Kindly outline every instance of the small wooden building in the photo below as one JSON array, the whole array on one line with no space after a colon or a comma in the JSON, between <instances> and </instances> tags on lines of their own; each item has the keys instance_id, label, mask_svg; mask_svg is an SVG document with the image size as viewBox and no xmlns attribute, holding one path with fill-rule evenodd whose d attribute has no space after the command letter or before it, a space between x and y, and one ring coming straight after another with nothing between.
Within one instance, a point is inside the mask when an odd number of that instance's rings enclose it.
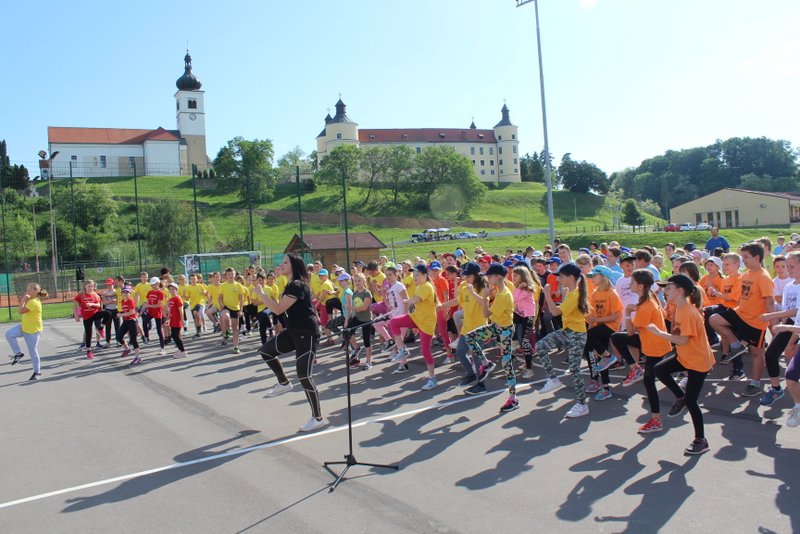
<instances>
[{"instance_id":1,"label":"small wooden building","mask_svg":"<svg viewBox=\"0 0 800 534\"><path fill-rule=\"evenodd\" d=\"M300 236L296 233L287 246L284 252L299 253L303 252L310 253L314 260L320 260L327 268L334 264L348 267L344 232L334 234L304 234L304 238L301 242ZM371 232L349 233L349 253L350 262L361 260L367 262L377 260L386 245Z\"/></svg>"}]
</instances>

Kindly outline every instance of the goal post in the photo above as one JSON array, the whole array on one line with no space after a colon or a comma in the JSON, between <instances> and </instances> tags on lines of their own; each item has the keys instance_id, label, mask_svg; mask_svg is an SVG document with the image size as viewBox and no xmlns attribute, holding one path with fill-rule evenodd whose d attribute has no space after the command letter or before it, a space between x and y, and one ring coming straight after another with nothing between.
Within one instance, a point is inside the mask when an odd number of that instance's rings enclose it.
<instances>
[{"instance_id":1,"label":"goal post","mask_svg":"<svg viewBox=\"0 0 800 534\"><path fill-rule=\"evenodd\" d=\"M192 274L202 273L206 278L209 273L223 270L229 267L235 268L237 272L241 272L245 269L252 266L261 266L262 256L259 251L234 251L236 252L192 254L180 256L179 259L184 268L184 272L187 277Z\"/></svg>"}]
</instances>

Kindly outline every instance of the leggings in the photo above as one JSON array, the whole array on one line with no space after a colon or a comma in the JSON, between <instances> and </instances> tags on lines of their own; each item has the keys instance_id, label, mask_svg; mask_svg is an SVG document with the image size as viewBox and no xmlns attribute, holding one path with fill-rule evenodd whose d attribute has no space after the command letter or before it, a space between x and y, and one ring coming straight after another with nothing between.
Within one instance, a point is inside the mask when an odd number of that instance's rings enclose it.
<instances>
[{"instance_id":1,"label":"leggings","mask_svg":"<svg viewBox=\"0 0 800 534\"><path fill-rule=\"evenodd\" d=\"M17 324L5 333L5 337L15 355L21 353L18 341L18 337L23 337L26 343L34 372L40 374L41 366L41 361L38 349L38 343L41 336L41 331L31 334L23 333L21 324Z\"/></svg>"},{"instance_id":2,"label":"leggings","mask_svg":"<svg viewBox=\"0 0 800 534\"><path fill-rule=\"evenodd\" d=\"M92 345L92 326L94 325L98 331L102 328L108 314L108 311L102 311L97 313L88 319L83 319L84 333L84 339L87 350L91 351Z\"/></svg>"},{"instance_id":3,"label":"leggings","mask_svg":"<svg viewBox=\"0 0 800 534\"><path fill-rule=\"evenodd\" d=\"M136 319L127 319L122 322L116 338L118 343L123 343L125 335L129 334L131 346L135 349L140 348L137 339L137 323Z\"/></svg>"},{"instance_id":4,"label":"leggings","mask_svg":"<svg viewBox=\"0 0 800 534\"><path fill-rule=\"evenodd\" d=\"M634 365L637 363L631 354L630 347L632 347L641 350L641 343L640 336L637 334L632 335L622 332L612 334L611 338L611 342L628 365Z\"/></svg>"},{"instance_id":5,"label":"leggings","mask_svg":"<svg viewBox=\"0 0 800 534\"><path fill-rule=\"evenodd\" d=\"M184 353L185 349L181 336L182 327L171 327L170 329L171 333L171 337L179 351Z\"/></svg>"},{"instance_id":6,"label":"leggings","mask_svg":"<svg viewBox=\"0 0 800 534\"><path fill-rule=\"evenodd\" d=\"M111 325L113 321L114 326L114 330L117 335L119 333L120 325L120 319L118 315L118 311L116 308L112 309L107 308L103 311L108 315L104 318L105 336L106 341L109 345L111 341Z\"/></svg>"},{"instance_id":7,"label":"leggings","mask_svg":"<svg viewBox=\"0 0 800 534\"><path fill-rule=\"evenodd\" d=\"M446 351L449 351L449 343L451 342L448 330L447 324L448 320L447 311L443 309L438 309L436 313L437 323L437 330L438 334L442 340L444 346Z\"/></svg>"},{"instance_id":8,"label":"leggings","mask_svg":"<svg viewBox=\"0 0 800 534\"><path fill-rule=\"evenodd\" d=\"M409 314L405 314L391 319L389 323L389 327L391 334L395 337L401 336L401 332L403 328L414 329L419 328ZM431 348L432 335L425 332L419 329L420 339L420 348L424 361L429 366L434 366L434 359L432 355Z\"/></svg>"},{"instance_id":9,"label":"leggings","mask_svg":"<svg viewBox=\"0 0 800 534\"><path fill-rule=\"evenodd\" d=\"M272 328L271 314L269 309L265 309L258 313L256 317L258 321L259 327L259 331L260 339L263 346L267 341L267 330Z\"/></svg>"},{"instance_id":10,"label":"leggings","mask_svg":"<svg viewBox=\"0 0 800 534\"><path fill-rule=\"evenodd\" d=\"M687 369L678 361L677 356L672 356L664 359L656 365L654 369L657 377L675 396L678 399L683 398L686 405L691 416L696 438L704 438L704 432L702 412L698 404L699 395L702 389L707 372L701 372ZM685 392L679 387L672 376L673 373L687 371L688 378Z\"/></svg>"},{"instance_id":11,"label":"leggings","mask_svg":"<svg viewBox=\"0 0 800 534\"><path fill-rule=\"evenodd\" d=\"M583 353L584 357L589 365L589 370L591 378L597 381L597 373L594 372L593 368L596 363L595 359L592 355L592 351L602 355L608 348L611 337L615 332L610 327L605 324L600 324L587 330L587 338ZM610 382L608 369L600 372L600 376L603 386L607 386Z\"/></svg>"},{"instance_id":12,"label":"leggings","mask_svg":"<svg viewBox=\"0 0 800 534\"><path fill-rule=\"evenodd\" d=\"M567 349L569 369L573 376L577 403L584 404L586 403L585 382L580 373L580 366L582 358L582 353L586 343L587 333L579 332L568 329L554 331L547 335L536 343L536 353L540 358L548 377L552 379L557 378L558 373L553 366L549 352L554 349Z\"/></svg>"},{"instance_id":13,"label":"leggings","mask_svg":"<svg viewBox=\"0 0 800 534\"><path fill-rule=\"evenodd\" d=\"M525 365L526 369L532 369L532 363L533 349L532 344L534 333L534 316L529 317L515 316L514 331L514 337L521 345L523 350L525 361Z\"/></svg>"},{"instance_id":14,"label":"leggings","mask_svg":"<svg viewBox=\"0 0 800 534\"><path fill-rule=\"evenodd\" d=\"M792 332L781 332L774 336L767 348L765 354L765 361L769 377L776 378L780 376L780 368L779 361L781 356L784 352L792 336ZM791 320L786 323L789 324L795 324Z\"/></svg>"},{"instance_id":15,"label":"leggings","mask_svg":"<svg viewBox=\"0 0 800 534\"><path fill-rule=\"evenodd\" d=\"M785 374L785 380L796 382L800 381L800 361L800 348L798 348L793 357L789 362Z\"/></svg>"},{"instance_id":16,"label":"leggings","mask_svg":"<svg viewBox=\"0 0 800 534\"><path fill-rule=\"evenodd\" d=\"M338 309L342 313L342 304L341 300L337 297L329 298L325 304L325 307L327 315L331 315L334 309Z\"/></svg>"},{"instance_id":17,"label":"leggings","mask_svg":"<svg viewBox=\"0 0 800 534\"><path fill-rule=\"evenodd\" d=\"M165 345L163 333L162 323L163 319L160 317L157 318L153 317L152 320L155 321L155 329L158 335L160 346L163 349ZM145 337L149 339L150 321L151 317L147 316L147 318L144 324L144 328Z\"/></svg>"},{"instance_id":18,"label":"leggings","mask_svg":"<svg viewBox=\"0 0 800 534\"><path fill-rule=\"evenodd\" d=\"M514 368L511 347L511 343L513 336L513 330L511 325L507 326L500 326L494 323L478 327L464 335L465 340L471 350L481 364L487 360L480 344L494 338L499 344L502 355L502 364L506 372L509 395L516 396L516 376Z\"/></svg>"},{"instance_id":19,"label":"leggings","mask_svg":"<svg viewBox=\"0 0 800 534\"><path fill-rule=\"evenodd\" d=\"M270 368L274 372L280 384L285 384L289 383L278 356L294 351L296 356L296 367L298 378L304 390L314 418L320 419L322 415L318 390L312 379L313 365L319 338L317 334L285 330L270 339L259 349L259 353Z\"/></svg>"},{"instance_id":20,"label":"leggings","mask_svg":"<svg viewBox=\"0 0 800 534\"><path fill-rule=\"evenodd\" d=\"M246 329L249 333L252 329L253 324L257 321L257 315L258 313L257 306L252 304L244 305L243 312L245 323Z\"/></svg>"},{"instance_id":21,"label":"leggings","mask_svg":"<svg viewBox=\"0 0 800 534\"><path fill-rule=\"evenodd\" d=\"M369 321L362 321L354 317L348 322L348 329L343 332L343 338L348 342L353 335L357 327L361 326L363 345L367 348L371 347L371 339L374 332L373 324L365 324Z\"/></svg>"}]
</instances>

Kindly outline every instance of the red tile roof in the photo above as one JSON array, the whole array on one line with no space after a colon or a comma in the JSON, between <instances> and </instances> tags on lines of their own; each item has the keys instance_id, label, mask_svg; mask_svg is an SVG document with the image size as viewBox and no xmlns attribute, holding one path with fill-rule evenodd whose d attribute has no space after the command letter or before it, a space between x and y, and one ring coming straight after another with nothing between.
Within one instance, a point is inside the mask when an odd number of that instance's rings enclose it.
<instances>
[{"instance_id":1,"label":"red tile roof","mask_svg":"<svg viewBox=\"0 0 800 534\"><path fill-rule=\"evenodd\" d=\"M54 127L50 126L48 130L48 142L54 143L97 144L143 144L146 140L165 141L179 141L178 137L161 127L154 130L142 129L92 128Z\"/></svg>"},{"instance_id":2,"label":"red tile roof","mask_svg":"<svg viewBox=\"0 0 800 534\"><path fill-rule=\"evenodd\" d=\"M345 249L345 237L343 233L336 234L304 234L304 240L307 246L312 252L324 250L341 250ZM383 249L387 246L381 241L371 232L358 232L356 233L349 233L349 245L352 250L359 249ZM291 252L301 248L301 244L299 236L295 234L284 252Z\"/></svg>"},{"instance_id":3,"label":"red tile roof","mask_svg":"<svg viewBox=\"0 0 800 534\"><path fill-rule=\"evenodd\" d=\"M419 129L359 129L359 143L390 143L394 142L401 143L452 143L457 142L480 143L496 143L494 131L490 129L482 129L426 128Z\"/></svg>"}]
</instances>

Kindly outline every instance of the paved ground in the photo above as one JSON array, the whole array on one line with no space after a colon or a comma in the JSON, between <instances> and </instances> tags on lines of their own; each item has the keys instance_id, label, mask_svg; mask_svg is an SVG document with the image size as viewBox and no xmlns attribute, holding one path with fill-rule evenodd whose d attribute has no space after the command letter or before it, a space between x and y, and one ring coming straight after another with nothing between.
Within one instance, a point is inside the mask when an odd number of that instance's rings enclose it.
<instances>
[{"instance_id":1,"label":"paved ground","mask_svg":"<svg viewBox=\"0 0 800 534\"><path fill-rule=\"evenodd\" d=\"M634 430L645 420L641 387L616 388L614 400L591 404L591 417L568 421L561 420L571 401L569 387L543 396L524 386L520 393L521 410L500 416L502 381L497 377L488 382L494 393L480 398L465 398L457 385L458 369L440 369L441 388L433 392L420 392L423 365L415 361L412 375L393 376L387 363L354 375L354 440L359 461L400 464L398 472L357 467L333 495L326 492L333 478L321 462L341 459L347 448L345 385L343 362L328 349L321 354L318 375L325 410L333 425L328 431L309 436L295 433L310 413L300 389L277 399L265 399L264 392L275 380L255 352L256 342L248 339L242 355L223 353L209 338L189 345L190 360L156 356L150 347L146 364L132 369L112 351L104 351L91 363L74 350L81 331L76 323L64 320L47 323L42 349L46 357L42 381L28 384L29 361L0 367L0 405L3 409L0 466L0 532L486 532L490 531L627 532L683 531L800 532L800 454L800 430L783 427L788 397L775 408L759 408L757 401L734 396L745 384L717 380L727 368L719 365L703 399L711 452L699 458L685 458L681 452L692 436L689 418L667 420L668 431L654 437L639 437Z\"/></svg>"}]
</instances>

